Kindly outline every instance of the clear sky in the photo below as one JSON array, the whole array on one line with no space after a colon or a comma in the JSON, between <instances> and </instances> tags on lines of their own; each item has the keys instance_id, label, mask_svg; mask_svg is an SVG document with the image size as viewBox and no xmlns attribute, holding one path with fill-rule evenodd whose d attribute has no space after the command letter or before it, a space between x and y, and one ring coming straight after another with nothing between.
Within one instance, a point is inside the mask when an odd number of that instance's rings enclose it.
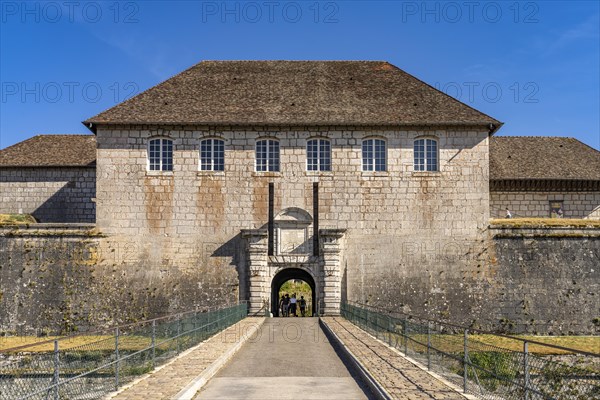
<instances>
[{"instance_id":1,"label":"clear sky","mask_svg":"<svg viewBox=\"0 0 600 400\"><path fill-rule=\"evenodd\" d=\"M202 1L62 1L30 2L1 0L0 77L0 149L35 135L47 133L88 133L82 121L162 81L202 60L386 60L434 86L505 123L498 135L539 135L575 137L595 148L600 148L600 74L599 1L539 1L535 2L471 1L428 2L416 1Z\"/></svg>"}]
</instances>

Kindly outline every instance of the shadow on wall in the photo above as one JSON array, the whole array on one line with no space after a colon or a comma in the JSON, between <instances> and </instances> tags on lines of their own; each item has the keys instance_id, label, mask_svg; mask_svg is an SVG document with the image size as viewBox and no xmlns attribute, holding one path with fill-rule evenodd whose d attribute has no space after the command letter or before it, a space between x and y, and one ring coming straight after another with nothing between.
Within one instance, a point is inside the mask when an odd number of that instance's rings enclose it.
<instances>
[{"instance_id":1,"label":"shadow on wall","mask_svg":"<svg viewBox=\"0 0 600 400\"><path fill-rule=\"evenodd\" d=\"M94 223L96 218L96 206L94 200L96 189L95 170L90 168L67 169L49 168L39 169L20 168L18 169L3 169L0 184L3 200L1 206L0 213L14 214L21 213L31 214L38 222L47 223Z\"/></svg>"},{"instance_id":2,"label":"shadow on wall","mask_svg":"<svg viewBox=\"0 0 600 400\"><path fill-rule=\"evenodd\" d=\"M249 291L249 281L247 278L247 272L245 252L244 242L242 238L241 234L237 234L225 243L218 246L209 256L212 258L220 258L224 257L231 260L229 264L235 266L238 275L239 289L239 300L247 300Z\"/></svg>"},{"instance_id":3,"label":"shadow on wall","mask_svg":"<svg viewBox=\"0 0 600 400\"><path fill-rule=\"evenodd\" d=\"M40 222L69 223L91 223L95 222L96 214L96 206L92 199L91 195L86 195L77 186L77 182L70 181L31 213Z\"/></svg>"}]
</instances>

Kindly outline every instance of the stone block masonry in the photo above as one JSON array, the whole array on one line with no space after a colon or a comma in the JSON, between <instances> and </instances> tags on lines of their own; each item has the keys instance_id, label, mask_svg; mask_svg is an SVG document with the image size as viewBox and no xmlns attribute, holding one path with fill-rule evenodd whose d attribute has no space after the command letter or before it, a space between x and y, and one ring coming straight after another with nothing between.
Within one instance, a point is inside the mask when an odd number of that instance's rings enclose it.
<instances>
[{"instance_id":1,"label":"stone block masonry","mask_svg":"<svg viewBox=\"0 0 600 400\"><path fill-rule=\"evenodd\" d=\"M546 218L550 217L550 202L562 202L563 210L565 218L579 218L600 219L600 192L496 192L492 191L490 194L490 213L493 218L503 218L505 215L505 209L508 208L514 217L531 218Z\"/></svg>"},{"instance_id":2,"label":"stone block masonry","mask_svg":"<svg viewBox=\"0 0 600 400\"><path fill-rule=\"evenodd\" d=\"M399 242L429 247L469 243L478 254L482 236L489 219L489 191L488 132L457 128L412 130L375 127L284 127L224 128L167 126L140 126L98 127L97 227L106 235L128 242L134 258L143 260L146 269L158 271L176 269L195 271L200 261L217 274L239 280L239 298L247 300L250 287L244 241L239 232L248 229L265 229L268 221L268 185L274 184L274 214L289 208L298 208L312 213L314 181L319 183L319 229L344 229L346 246L339 254L340 275L333 291L325 295L351 298L365 298L376 292L380 281L391 274L404 276L412 281L424 278L423 269L435 275L442 273L455 274L476 264L459 262L449 265L430 260L414 265L410 255L399 254L389 249ZM149 138L166 136L174 141L173 172L147 171L147 149ZM435 172L414 172L413 144L416 137L432 137L438 140L440 170ZM332 146L332 172L306 172L306 145L308 138L328 138ZM199 171L199 149L201 139L216 137L225 140L225 170L221 172ZM255 144L260 137L279 139L281 171L277 172L255 172ZM386 172L362 172L362 139L381 137L386 141Z\"/></svg>"},{"instance_id":3,"label":"stone block masonry","mask_svg":"<svg viewBox=\"0 0 600 400\"><path fill-rule=\"evenodd\" d=\"M96 206L94 200L96 193L96 167L87 168L77 167L50 167L30 168L26 167L12 168L2 167L0 171L0 214L16 214L20 213L31 214L40 222L73 222L82 223L95 222L96 214Z\"/></svg>"}]
</instances>

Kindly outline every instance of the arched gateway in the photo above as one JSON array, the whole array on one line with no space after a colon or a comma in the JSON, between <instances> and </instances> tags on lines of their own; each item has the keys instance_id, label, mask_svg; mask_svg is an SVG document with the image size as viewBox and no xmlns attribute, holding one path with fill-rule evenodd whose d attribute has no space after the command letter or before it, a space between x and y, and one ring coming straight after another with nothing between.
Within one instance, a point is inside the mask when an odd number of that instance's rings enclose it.
<instances>
[{"instance_id":1,"label":"arched gateway","mask_svg":"<svg viewBox=\"0 0 600 400\"><path fill-rule=\"evenodd\" d=\"M274 316L279 316L278 304L279 302L279 292L281 287L286 281L294 279L301 280L307 283L311 289L312 297L313 313L318 313L315 279L307 271L297 268L284 268L277 273L273 278L271 284L271 311Z\"/></svg>"},{"instance_id":2,"label":"arched gateway","mask_svg":"<svg viewBox=\"0 0 600 400\"><path fill-rule=\"evenodd\" d=\"M345 230L339 229L318 229L309 213L299 208L286 208L269 221L268 229L260 229L242 230L242 236L246 242L246 270L249 283L250 314L263 314L271 310L275 316L278 305L277 293L282 284L289 279L300 279L311 285L314 309L320 315L338 315L340 311L341 289L340 255L341 243Z\"/></svg>"}]
</instances>

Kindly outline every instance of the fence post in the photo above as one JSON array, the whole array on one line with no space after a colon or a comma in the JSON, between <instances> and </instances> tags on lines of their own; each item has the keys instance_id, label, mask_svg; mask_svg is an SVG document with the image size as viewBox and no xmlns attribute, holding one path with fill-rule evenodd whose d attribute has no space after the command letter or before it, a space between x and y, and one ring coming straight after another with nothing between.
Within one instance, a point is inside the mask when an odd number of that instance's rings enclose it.
<instances>
[{"instance_id":1,"label":"fence post","mask_svg":"<svg viewBox=\"0 0 600 400\"><path fill-rule=\"evenodd\" d=\"M528 361L528 342L524 340L523 353L523 360L524 378L524 382L525 394L524 398L525 400L529 400L530 396L529 390L530 384L530 379Z\"/></svg>"},{"instance_id":2,"label":"fence post","mask_svg":"<svg viewBox=\"0 0 600 400\"><path fill-rule=\"evenodd\" d=\"M120 333L119 331L119 327L116 327L115 330L115 389L118 390L119 384L119 357L120 359L119 352L119 337Z\"/></svg>"},{"instance_id":3,"label":"fence post","mask_svg":"<svg viewBox=\"0 0 600 400\"><path fill-rule=\"evenodd\" d=\"M59 361L60 363L59 354L59 345L58 340L54 340L54 376L53 380L54 382L53 395L55 400L59 400L59 373L60 375L59 368Z\"/></svg>"},{"instance_id":4,"label":"fence post","mask_svg":"<svg viewBox=\"0 0 600 400\"><path fill-rule=\"evenodd\" d=\"M405 356L408 356L408 325L407 320L405 317L403 320L403 326L404 346L404 352Z\"/></svg>"},{"instance_id":5,"label":"fence post","mask_svg":"<svg viewBox=\"0 0 600 400\"><path fill-rule=\"evenodd\" d=\"M427 332L427 366L428 370L431 370L431 356L430 352L431 344L431 322L428 321Z\"/></svg>"},{"instance_id":6,"label":"fence post","mask_svg":"<svg viewBox=\"0 0 600 400\"><path fill-rule=\"evenodd\" d=\"M197 328L197 311L194 312L193 321L193 331L194 343L197 339L197 333L198 335Z\"/></svg>"},{"instance_id":7,"label":"fence post","mask_svg":"<svg viewBox=\"0 0 600 400\"><path fill-rule=\"evenodd\" d=\"M392 345L392 332L393 332L391 316L388 313L387 318L387 327L388 339L388 343L391 348Z\"/></svg>"},{"instance_id":8,"label":"fence post","mask_svg":"<svg viewBox=\"0 0 600 400\"><path fill-rule=\"evenodd\" d=\"M466 393L467 391L467 384L468 370L467 372L468 364L468 331L466 328L464 331L464 350L463 371L463 392Z\"/></svg>"},{"instance_id":9,"label":"fence post","mask_svg":"<svg viewBox=\"0 0 600 400\"><path fill-rule=\"evenodd\" d=\"M152 367L155 367L155 358L156 354L155 350L156 344L156 320L153 320L152 323L152 335L151 339L152 355Z\"/></svg>"},{"instance_id":10,"label":"fence post","mask_svg":"<svg viewBox=\"0 0 600 400\"><path fill-rule=\"evenodd\" d=\"M178 355L180 351L180 342L179 338L181 331L181 319L179 315L177 322L177 327L176 346L176 351Z\"/></svg>"}]
</instances>

